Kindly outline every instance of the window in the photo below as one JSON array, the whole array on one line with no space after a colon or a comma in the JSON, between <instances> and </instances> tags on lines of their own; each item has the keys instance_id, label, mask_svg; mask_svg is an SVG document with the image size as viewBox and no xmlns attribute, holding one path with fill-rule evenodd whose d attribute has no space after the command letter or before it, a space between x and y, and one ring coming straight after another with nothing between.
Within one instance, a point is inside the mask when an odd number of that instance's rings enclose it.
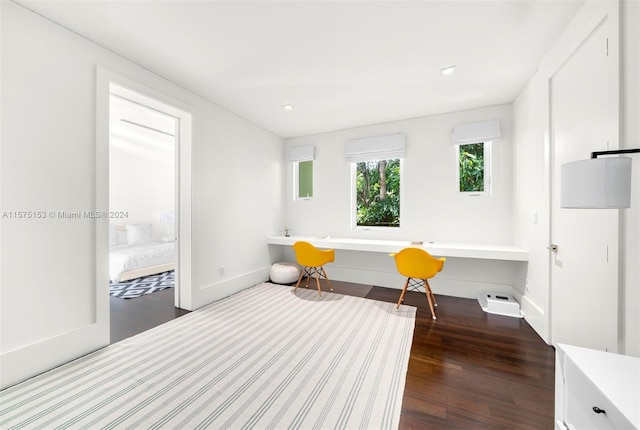
<instances>
[{"instance_id":1,"label":"window","mask_svg":"<svg viewBox=\"0 0 640 430\"><path fill-rule=\"evenodd\" d=\"M313 160L294 162L293 171L294 169L294 200L303 199L309 199L313 197Z\"/></svg>"},{"instance_id":2,"label":"window","mask_svg":"<svg viewBox=\"0 0 640 430\"><path fill-rule=\"evenodd\" d=\"M400 197L401 159L390 159L388 160L367 161L352 163L354 176L355 202L355 226L360 227L400 227Z\"/></svg>"},{"instance_id":3,"label":"window","mask_svg":"<svg viewBox=\"0 0 640 430\"><path fill-rule=\"evenodd\" d=\"M288 159L292 162L293 172L293 200L310 200L313 196L313 161L315 158L315 146L301 146L289 148Z\"/></svg>"},{"instance_id":4,"label":"window","mask_svg":"<svg viewBox=\"0 0 640 430\"><path fill-rule=\"evenodd\" d=\"M452 139L452 144L456 146L458 173L458 186L461 193L472 195L490 194L491 176L490 164L491 142L499 141L501 137L500 121L496 120L490 120L481 122L460 124L453 126Z\"/></svg>"},{"instance_id":5,"label":"window","mask_svg":"<svg viewBox=\"0 0 640 430\"><path fill-rule=\"evenodd\" d=\"M401 192L400 194L401 181L402 161L405 155L405 134L400 133L391 135L349 140L345 149L346 160L350 162L352 171L352 226L356 228L374 227L395 228L400 227Z\"/></svg>"},{"instance_id":6,"label":"window","mask_svg":"<svg viewBox=\"0 0 640 430\"><path fill-rule=\"evenodd\" d=\"M459 182L459 191L462 193L469 193L473 195L486 194L490 194L490 142L482 142L462 145L457 145L458 174Z\"/></svg>"}]
</instances>

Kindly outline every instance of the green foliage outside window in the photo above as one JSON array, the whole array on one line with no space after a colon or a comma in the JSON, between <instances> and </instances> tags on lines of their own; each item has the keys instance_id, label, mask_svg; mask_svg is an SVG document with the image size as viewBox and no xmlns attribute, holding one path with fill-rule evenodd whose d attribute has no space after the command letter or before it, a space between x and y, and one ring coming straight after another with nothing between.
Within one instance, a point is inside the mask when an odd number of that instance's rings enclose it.
<instances>
[{"instance_id":1,"label":"green foliage outside window","mask_svg":"<svg viewBox=\"0 0 640 430\"><path fill-rule=\"evenodd\" d=\"M399 227L400 223L400 159L365 162L357 163L356 182L357 205L356 214L357 226Z\"/></svg>"},{"instance_id":2,"label":"green foliage outside window","mask_svg":"<svg viewBox=\"0 0 640 430\"><path fill-rule=\"evenodd\" d=\"M308 161L298 162L298 198L309 198L313 197L313 161Z\"/></svg>"},{"instance_id":3,"label":"green foliage outside window","mask_svg":"<svg viewBox=\"0 0 640 430\"><path fill-rule=\"evenodd\" d=\"M476 143L478 144L459 145L459 164L460 192L484 192L484 178L485 165L484 154L484 143Z\"/></svg>"}]
</instances>

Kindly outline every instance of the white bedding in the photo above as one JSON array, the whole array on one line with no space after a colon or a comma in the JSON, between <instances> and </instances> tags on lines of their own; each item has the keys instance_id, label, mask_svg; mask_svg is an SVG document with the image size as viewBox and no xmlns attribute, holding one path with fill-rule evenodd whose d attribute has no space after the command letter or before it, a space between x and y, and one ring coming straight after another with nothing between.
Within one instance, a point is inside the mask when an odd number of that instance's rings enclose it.
<instances>
[{"instance_id":1,"label":"white bedding","mask_svg":"<svg viewBox=\"0 0 640 430\"><path fill-rule=\"evenodd\" d=\"M111 282L120 282L121 274L124 272L157 265L171 263L175 261L175 242L154 242L141 243L130 245L118 245L110 247L110 269L109 274Z\"/></svg>"}]
</instances>

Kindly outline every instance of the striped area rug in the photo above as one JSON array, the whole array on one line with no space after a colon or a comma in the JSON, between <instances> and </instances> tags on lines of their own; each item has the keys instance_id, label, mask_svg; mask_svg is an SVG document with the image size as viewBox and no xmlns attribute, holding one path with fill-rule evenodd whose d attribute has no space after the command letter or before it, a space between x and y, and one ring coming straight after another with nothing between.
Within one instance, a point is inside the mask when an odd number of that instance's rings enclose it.
<instances>
[{"instance_id":1,"label":"striped area rug","mask_svg":"<svg viewBox=\"0 0 640 430\"><path fill-rule=\"evenodd\" d=\"M0 428L85 429L279 429L288 428L311 429L393 429L398 427L406 374L415 321L415 308L403 305L397 312L394 304L326 292L318 299L317 291L301 289L293 296L291 287L264 283L157 327L0 392Z\"/></svg>"}]
</instances>

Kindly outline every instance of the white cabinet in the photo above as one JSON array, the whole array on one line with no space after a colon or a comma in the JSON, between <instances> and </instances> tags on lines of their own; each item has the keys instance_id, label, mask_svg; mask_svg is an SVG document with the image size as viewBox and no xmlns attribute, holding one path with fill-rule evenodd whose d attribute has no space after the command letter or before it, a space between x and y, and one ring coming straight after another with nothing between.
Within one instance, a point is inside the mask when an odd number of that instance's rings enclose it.
<instances>
[{"instance_id":1,"label":"white cabinet","mask_svg":"<svg viewBox=\"0 0 640 430\"><path fill-rule=\"evenodd\" d=\"M556 353L556 389L555 407L556 429L580 430L585 429L640 429L640 358L626 356L558 343Z\"/></svg>"}]
</instances>

